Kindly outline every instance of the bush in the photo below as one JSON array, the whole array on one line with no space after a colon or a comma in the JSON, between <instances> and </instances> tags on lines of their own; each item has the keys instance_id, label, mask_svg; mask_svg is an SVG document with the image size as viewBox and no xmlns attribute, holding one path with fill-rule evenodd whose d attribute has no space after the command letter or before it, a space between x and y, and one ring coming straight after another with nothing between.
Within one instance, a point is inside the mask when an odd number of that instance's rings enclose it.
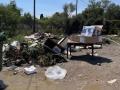
<instances>
[{"instance_id":1,"label":"bush","mask_svg":"<svg viewBox=\"0 0 120 90\"><path fill-rule=\"evenodd\" d=\"M41 66L50 66L56 64L56 61L50 53L49 53L39 56L39 62Z\"/></svg>"}]
</instances>

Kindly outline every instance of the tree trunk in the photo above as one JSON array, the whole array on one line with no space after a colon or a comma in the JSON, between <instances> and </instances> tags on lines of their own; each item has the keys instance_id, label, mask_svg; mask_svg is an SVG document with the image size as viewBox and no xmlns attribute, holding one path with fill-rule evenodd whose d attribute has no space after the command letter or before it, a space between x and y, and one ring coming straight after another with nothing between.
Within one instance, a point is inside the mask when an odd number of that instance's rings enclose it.
<instances>
[{"instance_id":1,"label":"tree trunk","mask_svg":"<svg viewBox=\"0 0 120 90\"><path fill-rule=\"evenodd\" d=\"M2 69L2 50L3 44L4 43L0 42L0 72Z\"/></svg>"}]
</instances>

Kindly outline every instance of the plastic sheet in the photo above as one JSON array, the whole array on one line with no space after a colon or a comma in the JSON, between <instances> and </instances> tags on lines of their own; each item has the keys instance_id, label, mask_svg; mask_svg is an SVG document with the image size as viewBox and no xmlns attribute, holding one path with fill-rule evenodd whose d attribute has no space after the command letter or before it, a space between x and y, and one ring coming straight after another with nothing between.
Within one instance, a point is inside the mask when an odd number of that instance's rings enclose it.
<instances>
[{"instance_id":1,"label":"plastic sheet","mask_svg":"<svg viewBox=\"0 0 120 90\"><path fill-rule=\"evenodd\" d=\"M62 68L58 66L53 66L55 67L49 67L45 73L45 76L50 79L54 80L58 79L62 79L66 76L67 72L64 68L63 70Z\"/></svg>"}]
</instances>

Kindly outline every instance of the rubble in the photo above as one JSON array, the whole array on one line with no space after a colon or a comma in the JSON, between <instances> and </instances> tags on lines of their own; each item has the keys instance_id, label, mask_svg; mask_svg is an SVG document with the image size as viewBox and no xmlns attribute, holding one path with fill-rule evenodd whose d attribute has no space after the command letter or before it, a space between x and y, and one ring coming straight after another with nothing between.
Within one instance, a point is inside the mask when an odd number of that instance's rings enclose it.
<instances>
[{"instance_id":1,"label":"rubble","mask_svg":"<svg viewBox=\"0 0 120 90\"><path fill-rule=\"evenodd\" d=\"M52 38L56 36L50 33L46 33L38 32L39 33L35 33L31 35L27 36L24 37L26 41L30 42L34 42L38 40L44 40L42 39Z\"/></svg>"},{"instance_id":2,"label":"rubble","mask_svg":"<svg viewBox=\"0 0 120 90\"><path fill-rule=\"evenodd\" d=\"M4 44L2 50L3 54L2 59L3 57L3 65L9 67L13 65L18 66L18 67L23 65L24 64L36 64L34 63L38 64L42 62L41 61L39 57L43 57L41 58L44 60L43 58L47 59L57 58L62 57L61 54L62 53L64 52L64 48L58 44L52 39L56 39L56 36L50 33L43 33L40 32L27 36L24 37L25 41L24 42L14 41L9 44ZM49 58L47 55L49 55L50 52L51 54L50 53L51 57L53 58ZM53 55L55 54L59 54L59 55L54 57ZM51 52L51 51L55 53L52 54ZM52 62L50 59L49 62ZM45 58L46 56L48 57L48 58ZM47 54L46 55L45 57L44 55ZM51 46L52 44L52 48Z\"/></svg>"}]
</instances>

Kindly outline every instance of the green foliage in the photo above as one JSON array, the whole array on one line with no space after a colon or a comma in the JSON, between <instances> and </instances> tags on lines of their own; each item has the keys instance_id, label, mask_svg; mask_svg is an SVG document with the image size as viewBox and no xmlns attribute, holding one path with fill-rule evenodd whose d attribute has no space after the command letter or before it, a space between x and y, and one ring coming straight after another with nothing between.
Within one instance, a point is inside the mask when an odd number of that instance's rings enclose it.
<instances>
[{"instance_id":1,"label":"green foliage","mask_svg":"<svg viewBox=\"0 0 120 90\"><path fill-rule=\"evenodd\" d=\"M40 19L44 19L44 17L42 13L40 16Z\"/></svg>"},{"instance_id":2,"label":"green foliage","mask_svg":"<svg viewBox=\"0 0 120 90\"><path fill-rule=\"evenodd\" d=\"M39 19L36 18L36 29L37 31L50 32L56 34L63 33L68 34L80 31L82 29L83 25L99 25L104 24L104 29L106 30L104 33L104 34L117 33L116 31L112 31L120 28L120 5L117 5L109 0L89 0L89 2L88 6L83 12L78 14L77 16L73 16L72 14L75 10L76 8L74 4L70 3L63 6L63 12L57 12L50 17L44 17L43 14L41 14ZM10 37L21 34L20 32L22 31L23 33L30 32L31 29L32 31L33 23L33 18L30 13L24 13L23 17L21 14L21 9L19 9L16 5L15 1L11 1L10 4L6 5L4 5L0 4L0 31L5 31L8 35ZM77 24L75 26L75 23L79 23ZM18 38L21 38L19 35Z\"/></svg>"},{"instance_id":3,"label":"green foliage","mask_svg":"<svg viewBox=\"0 0 120 90\"><path fill-rule=\"evenodd\" d=\"M30 13L25 13L24 16L21 17L21 22L22 24L30 27L31 29L32 27L33 21L32 17Z\"/></svg>"},{"instance_id":4,"label":"green foliage","mask_svg":"<svg viewBox=\"0 0 120 90\"><path fill-rule=\"evenodd\" d=\"M63 34L63 32L65 25L64 20L65 18L63 13L58 13L57 11L52 17L48 18L41 19L39 20L39 24L40 24L43 31L44 32L46 32L56 34Z\"/></svg>"},{"instance_id":5,"label":"green foliage","mask_svg":"<svg viewBox=\"0 0 120 90\"><path fill-rule=\"evenodd\" d=\"M4 32L1 32L0 35L0 42L2 42L6 40L6 36Z\"/></svg>"},{"instance_id":6,"label":"green foliage","mask_svg":"<svg viewBox=\"0 0 120 90\"><path fill-rule=\"evenodd\" d=\"M39 62L41 66L50 66L56 64L56 60L53 58L52 54L48 53L39 57Z\"/></svg>"},{"instance_id":7,"label":"green foliage","mask_svg":"<svg viewBox=\"0 0 120 90\"><path fill-rule=\"evenodd\" d=\"M11 38L8 38L8 42L11 42L17 40L15 41L20 41L20 42L24 41L24 35L20 34Z\"/></svg>"},{"instance_id":8,"label":"green foliage","mask_svg":"<svg viewBox=\"0 0 120 90\"><path fill-rule=\"evenodd\" d=\"M113 3L108 0L104 0L98 1L94 0L90 0L88 7L81 13L79 17L81 21L80 23L83 25L104 25L105 32L104 30L103 34L111 34L113 33L114 34L118 32L115 30L120 28L120 14L117 13L120 13L120 6Z\"/></svg>"},{"instance_id":9,"label":"green foliage","mask_svg":"<svg viewBox=\"0 0 120 90\"><path fill-rule=\"evenodd\" d=\"M67 4L66 3L63 7L64 13L66 17L72 16L71 15L75 10L75 5L71 3Z\"/></svg>"},{"instance_id":10,"label":"green foliage","mask_svg":"<svg viewBox=\"0 0 120 90\"><path fill-rule=\"evenodd\" d=\"M6 32L9 32L7 33L11 36L14 35L17 28L17 24L19 23L19 19L21 14L20 13L21 10L18 8L17 8L15 3L13 2L11 2L11 3L5 6L1 5L0 6L0 17L1 25L0 29Z\"/></svg>"}]
</instances>

